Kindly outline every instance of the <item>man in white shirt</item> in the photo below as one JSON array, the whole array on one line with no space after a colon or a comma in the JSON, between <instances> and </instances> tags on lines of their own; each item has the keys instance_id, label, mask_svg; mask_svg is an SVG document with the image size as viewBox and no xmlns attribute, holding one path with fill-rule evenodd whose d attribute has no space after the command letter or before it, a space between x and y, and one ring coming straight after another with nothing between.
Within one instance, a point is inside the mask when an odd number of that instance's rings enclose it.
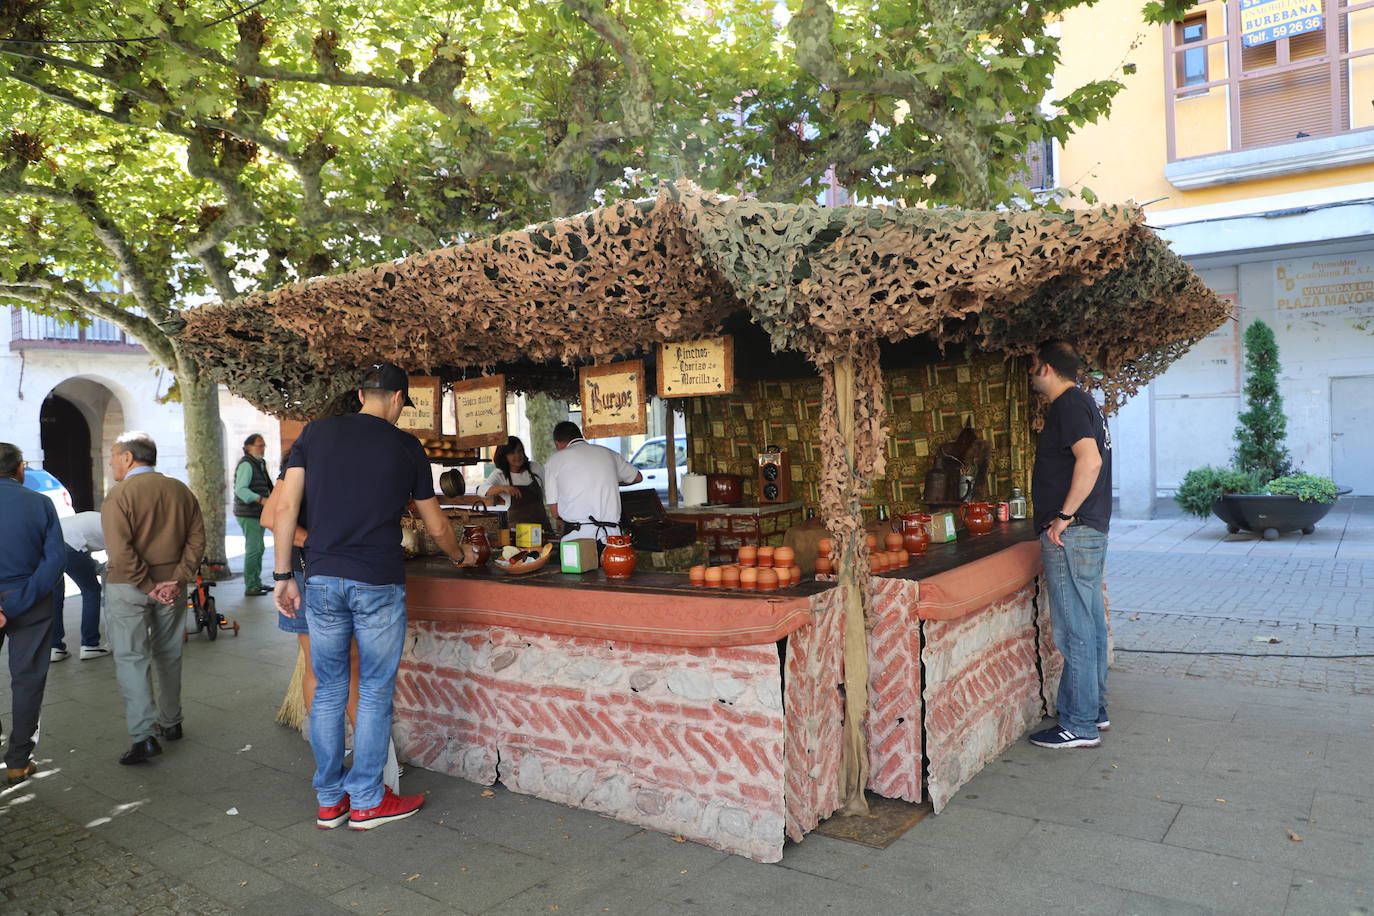
<instances>
[{"instance_id":1,"label":"man in white shirt","mask_svg":"<svg viewBox=\"0 0 1374 916\"><path fill-rule=\"evenodd\" d=\"M101 644L99 632L102 602L101 574L104 566L92 556L93 552L106 550L100 512L86 511L59 520L66 545L66 557L64 571L80 589L82 610L80 659L84 661L110 655L109 648ZM50 654L50 662L61 662L70 656L65 643L65 578L60 578L54 600L56 611Z\"/></svg>"},{"instance_id":2,"label":"man in white shirt","mask_svg":"<svg viewBox=\"0 0 1374 916\"><path fill-rule=\"evenodd\" d=\"M609 535L620 533L621 502L619 487L642 482L642 473L613 450L587 442L576 424L564 420L554 428L555 454L549 458L545 470L545 492L551 518L562 519L564 537L594 537L603 545Z\"/></svg>"}]
</instances>

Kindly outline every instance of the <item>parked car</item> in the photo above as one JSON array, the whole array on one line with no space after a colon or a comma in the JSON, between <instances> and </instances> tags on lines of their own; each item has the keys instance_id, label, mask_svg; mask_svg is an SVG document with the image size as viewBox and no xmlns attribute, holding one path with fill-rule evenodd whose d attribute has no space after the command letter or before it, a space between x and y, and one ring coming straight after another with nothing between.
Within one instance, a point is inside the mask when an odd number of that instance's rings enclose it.
<instances>
[{"instance_id":1,"label":"parked car","mask_svg":"<svg viewBox=\"0 0 1374 916\"><path fill-rule=\"evenodd\" d=\"M630 463L642 472L644 480L639 484L624 488L628 490L654 489L659 493L660 499L666 501L668 490L666 455L666 436L657 436L647 440L639 447L631 458ZM685 437L678 437L676 441L676 472L679 488L683 477L687 472L687 453Z\"/></svg>"},{"instance_id":2,"label":"parked car","mask_svg":"<svg viewBox=\"0 0 1374 916\"><path fill-rule=\"evenodd\" d=\"M28 488L42 494L53 502L59 517L71 516L75 514L70 494L64 485L53 475L47 471L26 465L23 484Z\"/></svg>"}]
</instances>

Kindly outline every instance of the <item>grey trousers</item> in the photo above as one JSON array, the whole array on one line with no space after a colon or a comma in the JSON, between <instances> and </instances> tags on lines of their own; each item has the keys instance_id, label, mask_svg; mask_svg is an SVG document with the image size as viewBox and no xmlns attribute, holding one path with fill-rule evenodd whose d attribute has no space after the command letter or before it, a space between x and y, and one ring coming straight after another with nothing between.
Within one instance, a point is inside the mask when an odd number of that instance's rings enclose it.
<instances>
[{"instance_id":1,"label":"grey trousers","mask_svg":"<svg viewBox=\"0 0 1374 916\"><path fill-rule=\"evenodd\" d=\"M54 619L54 604L50 593L25 612L10 620L0 631L0 647L8 641L10 679L12 699L11 728L4 758L6 767L17 769L26 766L34 750L49 663L49 650Z\"/></svg>"},{"instance_id":2,"label":"grey trousers","mask_svg":"<svg viewBox=\"0 0 1374 916\"><path fill-rule=\"evenodd\" d=\"M155 723L170 727L182 722L181 695L181 669L185 607L184 589L172 605L159 604L135 586L127 584L108 584L106 591L106 629L114 660L117 680L124 702L128 732L135 742L153 736ZM154 668L157 676L156 700L153 681Z\"/></svg>"}]
</instances>

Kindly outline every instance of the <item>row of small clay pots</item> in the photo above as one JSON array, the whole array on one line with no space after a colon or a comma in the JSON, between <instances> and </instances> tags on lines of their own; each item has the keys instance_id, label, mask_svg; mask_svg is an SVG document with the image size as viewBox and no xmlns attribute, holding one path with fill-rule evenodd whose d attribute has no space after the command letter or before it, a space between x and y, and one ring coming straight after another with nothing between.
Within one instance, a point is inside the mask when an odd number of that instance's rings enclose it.
<instances>
[{"instance_id":1,"label":"row of small clay pots","mask_svg":"<svg viewBox=\"0 0 1374 916\"><path fill-rule=\"evenodd\" d=\"M785 546L776 547L768 546L752 546L746 545L739 548L737 554L737 559L739 567L747 567L756 566L760 568L779 567L788 567L792 565L795 558L795 553L793 548Z\"/></svg>"},{"instance_id":2,"label":"row of small clay pots","mask_svg":"<svg viewBox=\"0 0 1374 916\"><path fill-rule=\"evenodd\" d=\"M773 567L749 567L732 564L724 566L694 566L689 569L689 582L694 586L772 590L797 584L800 580L800 568L795 566Z\"/></svg>"},{"instance_id":3,"label":"row of small clay pots","mask_svg":"<svg viewBox=\"0 0 1374 916\"><path fill-rule=\"evenodd\" d=\"M884 544L887 552L905 552L903 548L904 540L901 534L895 533L889 533L885 535ZM830 538L823 538L818 541L818 557L833 557L834 540ZM876 552L878 545L877 535L869 533L865 538L870 555Z\"/></svg>"},{"instance_id":4,"label":"row of small clay pots","mask_svg":"<svg viewBox=\"0 0 1374 916\"><path fill-rule=\"evenodd\" d=\"M884 551L871 553L869 559L870 571L875 573L882 572L907 565L911 559L911 555L903 549L892 551ZM833 557L829 555L819 555L816 559L816 574L821 575L831 574L835 571Z\"/></svg>"}]
</instances>

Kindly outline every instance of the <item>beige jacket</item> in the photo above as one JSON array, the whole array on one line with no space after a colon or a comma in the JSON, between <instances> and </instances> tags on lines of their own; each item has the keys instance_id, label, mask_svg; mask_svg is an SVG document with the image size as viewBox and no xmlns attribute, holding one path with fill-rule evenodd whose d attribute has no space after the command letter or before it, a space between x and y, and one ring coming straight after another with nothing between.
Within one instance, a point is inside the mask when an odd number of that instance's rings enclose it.
<instances>
[{"instance_id":1,"label":"beige jacket","mask_svg":"<svg viewBox=\"0 0 1374 916\"><path fill-rule=\"evenodd\" d=\"M174 580L181 583L193 582L205 552L205 536L201 511L196 498L184 484L154 471L137 474L115 485L106 497L101 510L102 525L108 557L107 580L109 584L132 584L146 593L160 582Z\"/></svg>"}]
</instances>

